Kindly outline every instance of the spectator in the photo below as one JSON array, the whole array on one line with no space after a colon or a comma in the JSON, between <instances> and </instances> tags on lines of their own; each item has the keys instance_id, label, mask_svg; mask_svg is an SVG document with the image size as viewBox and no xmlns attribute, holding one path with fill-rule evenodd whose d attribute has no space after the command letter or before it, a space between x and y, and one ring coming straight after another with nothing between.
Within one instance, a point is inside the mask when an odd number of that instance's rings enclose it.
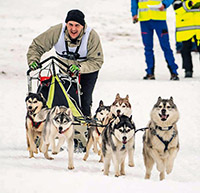
<instances>
[{"instance_id":1,"label":"spectator","mask_svg":"<svg viewBox=\"0 0 200 193\"><path fill-rule=\"evenodd\" d=\"M188 0L184 1L180 0L174 0L173 6L176 13L176 38L177 42L182 42L182 46L181 53L183 64L183 69L185 69L185 78L192 78L193 74L193 67L191 50L192 48L192 40L194 39L195 42L197 47L198 52L200 53L200 0Z\"/></svg>"},{"instance_id":2,"label":"spectator","mask_svg":"<svg viewBox=\"0 0 200 193\"><path fill-rule=\"evenodd\" d=\"M168 30L166 20L166 8L168 8L173 2L173 0L154 1L152 0L131 0L131 7L133 23L139 22L138 21L138 10L139 12L139 18L141 30L141 33L144 46L146 62L147 63L146 76L143 78L146 80L150 80L155 79L154 71L155 65L155 60L153 50L153 36L154 30L155 30L159 40L161 48L162 48L166 62L167 62L171 77L170 76L170 80L179 80L178 74L177 71L178 67L176 63L174 58L173 53L170 47Z\"/></svg>"}]
</instances>

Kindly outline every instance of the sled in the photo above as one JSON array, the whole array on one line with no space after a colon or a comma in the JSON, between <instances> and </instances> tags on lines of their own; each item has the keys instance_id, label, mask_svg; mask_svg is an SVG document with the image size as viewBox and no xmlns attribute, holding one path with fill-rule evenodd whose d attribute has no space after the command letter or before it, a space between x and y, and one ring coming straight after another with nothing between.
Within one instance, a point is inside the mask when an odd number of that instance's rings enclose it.
<instances>
[{"instance_id":1,"label":"sled","mask_svg":"<svg viewBox=\"0 0 200 193\"><path fill-rule=\"evenodd\" d=\"M81 111L81 93L79 79L79 74L73 74L68 70L69 66L59 59L53 56L52 56L39 63L40 68L33 72L30 68L27 72L28 90L29 93L34 91L35 89L37 93L42 93L42 94L46 100L46 105L50 108L63 105L71 109L74 117L75 139L74 138L75 148L75 152L84 152L86 147L88 130L87 128L91 121L89 118L83 116L83 114ZM61 73L61 69L65 73L65 74Z\"/></svg>"}]
</instances>

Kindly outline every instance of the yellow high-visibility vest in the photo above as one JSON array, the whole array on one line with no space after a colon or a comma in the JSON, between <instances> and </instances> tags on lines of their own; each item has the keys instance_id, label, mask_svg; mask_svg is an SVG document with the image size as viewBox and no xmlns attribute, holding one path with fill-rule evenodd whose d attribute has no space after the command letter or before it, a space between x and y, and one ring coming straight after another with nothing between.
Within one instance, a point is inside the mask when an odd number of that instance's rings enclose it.
<instances>
[{"instance_id":1,"label":"yellow high-visibility vest","mask_svg":"<svg viewBox=\"0 0 200 193\"><path fill-rule=\"evenodd\" d=\"M138 1L139 13L139 21L147 21L152 19L153 20L166 20L166 9L165 9L162 11L161 11L155 6L158 5L163 1L161 0L140 0Z\"/></svg>"},{"instance_id":2,"label":"yellow high-visibility vest","mask_svg":"<svg viewBox=\"0 0 200 193\"><path fill-rule=\"evenodd\" d=\"M180 42L185 41L190 39L195 35L198 40L200 40L200 10L198 9L191 9L188 4L190 0L186 0L185 2L184 0L182 7L178 8L180 9L175 10L176 14L176 38L177 42Z\"/></svg>"}]
</instances>

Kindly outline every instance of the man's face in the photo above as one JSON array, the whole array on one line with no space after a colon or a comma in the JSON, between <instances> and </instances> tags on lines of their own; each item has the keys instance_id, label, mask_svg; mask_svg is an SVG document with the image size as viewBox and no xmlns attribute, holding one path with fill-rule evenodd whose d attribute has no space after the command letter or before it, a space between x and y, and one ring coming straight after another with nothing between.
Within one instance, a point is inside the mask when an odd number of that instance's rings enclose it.
<instances>
[{"instance_id":1,"label":"man's face","mask_svg":"<svg viewBox=\"0 0 200 193\"><path fill-rule=\"evenodd\" d=\"M73 21L68 21L66 24L68 32L71 38L72 39L76 39L79 35L81 31L83 28L83 26L77 22Z\"/></svg>"}]
</instances>

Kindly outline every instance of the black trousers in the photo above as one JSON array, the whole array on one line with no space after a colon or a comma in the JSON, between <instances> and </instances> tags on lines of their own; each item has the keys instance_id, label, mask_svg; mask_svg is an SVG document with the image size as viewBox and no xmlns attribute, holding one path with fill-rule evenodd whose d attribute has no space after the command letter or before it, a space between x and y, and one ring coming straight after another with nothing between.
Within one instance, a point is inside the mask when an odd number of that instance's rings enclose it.
<instances>
[{"instance_id":1,"label":"black trousers","mask_svg":"<svg viewBox=\"0 0 200 193\"><path fill-rule=\"evenodd\" d=\"M185 69L185 71L189 71L193 72L193 68L192 57L191 53L192 45L192 39L190 39L186 41L181 42L183 43L183 46L181 50L181 54L183 63L183 69ZM197 40L195 35L194 37L196 45L198 45L197 47L199 54L200 52L200 45L197 44Z\"/></svg>"},{"instance_id":2,"label":"black trousers","mask_svg":"<svg viewBox=\"0 0 200 193\"><path fill-rule=\"evenodd\" d=\"M91 116L92 97L92 95L95 85L96 81L98 77L98 71L96 72L85 74L81 74L80 78L81 92L82 92L81 97L81 108L83 115L87 116Z\"/></svg>"}]
</instances>

